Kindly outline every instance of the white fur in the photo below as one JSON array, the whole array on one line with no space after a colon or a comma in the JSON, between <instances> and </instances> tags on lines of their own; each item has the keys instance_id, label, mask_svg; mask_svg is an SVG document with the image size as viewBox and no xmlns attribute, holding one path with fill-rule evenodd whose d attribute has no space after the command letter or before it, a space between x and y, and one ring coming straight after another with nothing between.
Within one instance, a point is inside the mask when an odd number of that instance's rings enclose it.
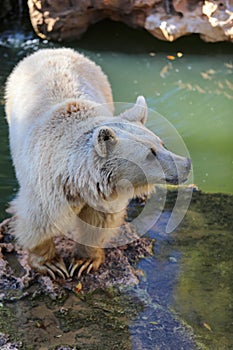
<instances>
[{"instance_id":1,"label":"white fur","mask_svg":"<svg viewBox=\"0 0 233 350\"><path fill-rule=\"evenodd\" d=\"M183 180L189 172L189 165L186 159L175 155L163 148L161 140L144 126L147 110L144 98L139 97L134 107L117 117L113 116L113 105L111 89L106 76L98 66L87 58L70 49L49 49L40 51L26 58L18 64L8 79L6 90L6 112L9 125L12 157L20 187L18 195L12 203L12 210L15 216L14 231L24 248L32 249L51 237L60 233L65 234L72 231L74 224L76 239L91 245L100 245L106 238L100 232L103 227L111 231L122 223L128 202L132 197L150 192L154 184L163 179L162 168L166 178L173 179L177 177L177 171ZM154 160L151 151L152 147L157 154Z\"/></svg>"}]
</instances>

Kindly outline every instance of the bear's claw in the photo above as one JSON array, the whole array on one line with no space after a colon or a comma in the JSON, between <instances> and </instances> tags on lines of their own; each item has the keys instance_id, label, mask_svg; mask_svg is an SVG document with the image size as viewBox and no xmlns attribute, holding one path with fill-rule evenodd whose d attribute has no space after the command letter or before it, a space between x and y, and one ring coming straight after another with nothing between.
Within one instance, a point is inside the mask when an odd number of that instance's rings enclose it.
<instances>
[{"instance_id":1,"label":"bear's claw","mask_svg":"<svg viewBox=\"0 0 233 350\"><path fill-rule=\"evenodd\" d=\"M45 267L47 268L47 271L52 278L53 279L55 280L56 278L55 274L57 274L64 279L68 278L70 277L66 267L63 261L64 260L59 260L61 261L54 261L45 263Z\"/></svg>"},{"instance_id":2,"label":"bear's claw","mask_svg":"<svg viewBox=\"0 0 233 350\"><path fill-rule=\"evenodd\" d=\"M70 277L64 262L63 260L56 252L54 243L52 239L49 239L34 247L33 249L29 250L28 261L29 265L38 272L42 274L49 274L52 279L55 280L57 275L64 279L68 278Z\"/></svg>"},{"instance_id":3,"label":"bear's claw","mask_svg":"<svg viewBox=\"0 0 233 350\"><path fill-rule=\"evenodd\" d=\"M57 279L56 278L56 277L53 271L52 272L52 268L51 270L50 267L46 265L45 264L46 268L46 271L53 280Z\"/></svg>"},{"instance_id":4,"label":"bear's claw","mask_svg":"<svg viewBox=\"0 0 233 350\"><path fill-rule=\"evenodd\" d=\"M100 264L101 264L101 260L100 262L99 259L94 260L90 259L82 259L76 260L74 258L69 267L70 278L71 277L73 277L74 273L78 267L79 269L77 277L80 278L83 272L86 270L86 274L88 274L92 271L90 270L97 270Z\"/></svg>"},{"instance_id":5,"label":"bear's claw","mask_svg":"<svg viewBox=\"0 0 233 350\"><path fill-rule=\"evenodd\" d=\"M40 257L37 256L33 254L30 254L29 259L29 264L32 268L40 273L45 275L48 274L54 280L56 279L56 275L58 275L62 278L65 279L70 277L64 262L63 259L59 258L59 260L57 257L51 260L43 261L41 261Z\"/></svg>"}]
</instances>

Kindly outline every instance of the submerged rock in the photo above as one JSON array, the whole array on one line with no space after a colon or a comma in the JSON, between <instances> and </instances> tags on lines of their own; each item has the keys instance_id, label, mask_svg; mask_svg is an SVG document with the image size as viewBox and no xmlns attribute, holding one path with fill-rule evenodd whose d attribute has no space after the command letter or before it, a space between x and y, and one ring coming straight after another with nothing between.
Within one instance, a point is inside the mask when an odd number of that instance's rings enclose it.
<instances>
[{"instance_id":1,"label":"submerged rock","mask_svg":"<svg viewBox=\"0 0 233 350\"><path fill-rule=\"evenodd\" d=\"M61 1L29 0L28 4L32 24L36 32L40 37L59 41L80 38L89 26L105 18L109 18L115 21L120 21L134 28L141 28L145 29L158 38L163 40L172 41L182 36L193 33L199 33L202 39L209 42L228 41L233 41L233 10L231 1L225 0L220 1L206 0L148 0L144 1L140 0L129 1L111 0L113 1L100 0L88 1L84 0L72 2L67 0Z\"/></svg>"}]
</instances>

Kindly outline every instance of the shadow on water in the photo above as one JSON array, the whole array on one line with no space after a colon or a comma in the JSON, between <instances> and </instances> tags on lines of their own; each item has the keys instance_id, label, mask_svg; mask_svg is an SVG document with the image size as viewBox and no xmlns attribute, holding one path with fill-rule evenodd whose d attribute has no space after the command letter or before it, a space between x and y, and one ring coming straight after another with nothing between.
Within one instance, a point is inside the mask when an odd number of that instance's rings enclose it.
<instances>
[{"instance_id":1,"label":"shadow on water","mask_svg":"<svg viewBox=\"0 0 233 350\"><path fill-rule=\"evenodd\" d=\"M135 29L130 28L121 23L116 23L109 20L105 20L90 27L88 31L84 35L78 42L73 42L72 44L86 50L92 49L96 51L113 51L122 53L135 55L136 54L144 54L152 52L169 53L184 49L187 54L196 54L205 55L223 53L221 52L229 53L233 53L232 45L229 43L206 43L200 40L199 35L194 35L180 38L174 42L161 41L157 39L145 30L137 29L135 34Z\"/></svg>"}]
</instances>

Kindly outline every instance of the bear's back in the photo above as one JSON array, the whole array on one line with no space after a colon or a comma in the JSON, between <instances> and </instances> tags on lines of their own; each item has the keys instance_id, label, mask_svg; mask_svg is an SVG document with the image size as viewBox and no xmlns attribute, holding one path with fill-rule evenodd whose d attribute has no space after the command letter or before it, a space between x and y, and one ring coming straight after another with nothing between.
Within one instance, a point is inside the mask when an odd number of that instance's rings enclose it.
<instances>
[{"instance_id":1,"label":"bear's back","mask_svg":"<svg viewBox=\"0 0 233 350\"><path fill-rule=\"evenodd\" d=\"M30 124L42 116L57 105L71 99L87 99L99 103L108 103L111 109L113 104L111 88L106 76L98 66L87 58L71 49L45 49L37 52L21 61L13 71L8 80L6 87L6 112L9 125L13 122L20 123L21 126Z\"/></svg>"}]
</instances>

